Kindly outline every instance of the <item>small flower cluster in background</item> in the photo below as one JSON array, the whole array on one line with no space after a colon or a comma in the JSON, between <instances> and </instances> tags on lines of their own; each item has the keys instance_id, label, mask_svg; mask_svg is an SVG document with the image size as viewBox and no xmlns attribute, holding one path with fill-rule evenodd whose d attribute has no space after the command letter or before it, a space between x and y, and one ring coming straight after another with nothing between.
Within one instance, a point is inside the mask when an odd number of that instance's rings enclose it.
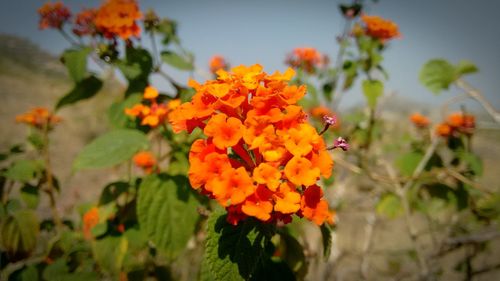
<instances>
[{"instance_id":1,"label":"small flower cluster in background","mask_svg":"<svg viewBox=\"0 0 500 281\"><path fill-rule=\"evenodd\" d=\"M43 129L47 127L47 125L49 130L55 125L61 122L61 118L58 116L52 113L47 109L43 107L37 107L23 114L16 116L16 122L23 123L29 125L38 129Z\"/></svg>"},{"instance_id":2,"label":"small flower cluster in background","mask_svg":"<svg viewBox=\"0 0 500 281\"><path fill-rule=\"evenodd\" d=\"M321 53L317 49L310 47L299 47L301 48L296 48L289 54L288 54L285 62L291 67L295 68L299 68L303 69L306 73L315 73L317 69L323 68L327 66L329 62L329 57Z\"/></svg>"}]
</instances>

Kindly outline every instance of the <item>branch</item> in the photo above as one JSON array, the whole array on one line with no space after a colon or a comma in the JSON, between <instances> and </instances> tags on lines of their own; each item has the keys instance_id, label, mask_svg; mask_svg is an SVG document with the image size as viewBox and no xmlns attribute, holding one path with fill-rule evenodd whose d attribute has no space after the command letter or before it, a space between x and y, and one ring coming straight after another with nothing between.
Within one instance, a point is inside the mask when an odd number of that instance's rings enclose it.
<instances>
[{"instance_id":1,"label":"branch","mask_svg":"<svg viewBox=\"0 0 500 281\"><path fill-rule=\"evenodd\" d=\"M460 88L466 92L469 96L479 102L481 105L488 113L497 123L500 123L500 112L498 112L488 100L483 96L481 92L471 86L466 82L460 78L456 80L455 84Z\"/></svg>"}]
</instances>

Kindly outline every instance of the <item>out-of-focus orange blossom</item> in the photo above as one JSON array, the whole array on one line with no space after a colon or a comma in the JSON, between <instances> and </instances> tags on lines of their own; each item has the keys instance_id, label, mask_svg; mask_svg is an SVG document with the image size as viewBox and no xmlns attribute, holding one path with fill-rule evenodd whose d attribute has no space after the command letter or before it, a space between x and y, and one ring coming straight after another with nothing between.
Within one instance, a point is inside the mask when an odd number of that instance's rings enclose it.
<instances>
[{"instance_id":1,"label":"out-of-focus orange blossom","mask_svg":"<svg viewBox=\"0 0 500 281\"><path fill-rule=\"evenodd\" d=\"M157 163L155 157L151 152L147 151L143 151L136 153L133 158L133 161L136 166L142 168L148 174L152 173L154 168L155 167Z\"/></svg>"},{"instance_id":2,"label":"out-of-focus orange blossom","mask_svg":"<svg viewBox=\"0 0 500 281\"><path fill-rule=\"evenodd\" d=\"M413 113L410 117L411 122L417 127L420 128L427 128L430 123L430 119L425 116L419 113Z\"/></svg>"},{"instance_id":3,"label":"out-of-focus orange blossom","mask_svg":"<svg viewBox=\"0 0 500 281\"><path fill-rule=\"evenodd\" d=\"M57 2L53 3L49 1L44 4L43 6L38 9L38 14L40 15L39 26L40 29L54 28L55 29L61 29L64 24L71 18L71 13L69 9L61 2Z\"/></svg>"},{"instance_id":4,"label":"out-of-focus orange blossom","mask_svg":"<svg viewBox=\"0 0 500 281\"><path fill-rule=\"evenodd\" d=\"M40 129L44 129L47 125L49 129L50 129L62 120L59 116L57 116L52 113L47 109L43 107L36 107L31 110L25 113L16 116L16 122L23 123L27 124L31 126Z\"/></svg>"},{"instance_id":5,"label":"out-of-focus orange blossom","mask_svg":"<svg viewBox=\"0 0 500 281\"><path fill-rule=\"evenodd\" d=\"M362 15L361 18L365 25L365 34L371 37L379 39L384 41L400 37L399 29L397 24L389 20L376 16Z\"/></svg>"},{"instance_id":6,"label":"out-of-focus orange blossom","mask_svg":"<svg viewBox=\"0 0 500 281\"><path fill-rule=\"evenodd\" d=\"M137 104L130 108L125 108L125 113L130 116L141 120L141 125L150 126L151 128L155 128L164 123L170 111L179 105L180 101L176 99L171 100L166 104L156 102L159 95L158 90L152 86L149 86L145 88L143 95L143 100L149 104Z\"/></svg>"},{"instance_id":7,"label":"out-of-focus orange blossom","mask_svg":"<svg viewBox=\"0 0 500 281\"><path fill-rule=\"evenodd\" d=\"M296 48L287 56L286 63L290 66L294 68L301 68L308 73L315 73L316 69L321 68L325 66L329 63L329 58L325 55L320 53L317 49L310 47L299 47L301 48Z\"/></svg>"},{"instance_id":8,"label":"out-of-focus orange blossom","mask_svg":"<svg viewBox=\"0 0 500 281\"><path fill-rule=\"evenodd\" d=\"M227 70L229 66L227 62L223 56L219 55L215 55L210 59L209 63L209 67L211 72L215 74L219 69Z\"/></svg>"},{"instance_id":9,"label":"out-of-focus orange blossom","mask_svg":"<svg viewBox=\"0 0 500 281\"><path fill-rule=\"evenodd\" d=\"M136 21L142 19L142 14L139 9L137 1L133 0L107 0L97 11L94 23L98 31L102 33L105 38L113 38L117 36L125 40L129 39L131 37L140 37L141 30Z\"/></svg>"}]
</instances>

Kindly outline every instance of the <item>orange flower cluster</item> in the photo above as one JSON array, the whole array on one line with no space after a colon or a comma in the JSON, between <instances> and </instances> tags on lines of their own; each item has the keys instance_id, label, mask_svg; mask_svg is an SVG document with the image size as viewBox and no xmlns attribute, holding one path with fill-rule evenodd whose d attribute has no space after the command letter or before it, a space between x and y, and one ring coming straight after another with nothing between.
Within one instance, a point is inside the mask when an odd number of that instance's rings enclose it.
<instances>
[{"instance_id":1,"label":"orange flower cluster","mask_svg":"<svg viewBox=\"0 0 500 281\"><path fill-rule=\"evenodd\" d=\"M84 236L87 240L92 238L92 234L91 232L92 228L96 226L99 222L99 210L97 207L93 207L85 213L83 217L83 232Z\"/></svg>"},{"instance_id":2,"label":"orange flower cluster","mask_svg":"<svg viewBox=\"0 0 500 281\"><path fill-rule=\"evenodd\" d=\"M304 69L307 73L314 73L316 69L322 67L326 66L329 62L328 56L322 54L314 48L310 47L302 47L300 48L296 48L287 56L286 63L290 66L294 68L300 68Z\"/></svg>"},{"instance_id":3,"label":"orange flower cluster","mask_svg":"<svg viewBox=\"0 0 500 281\"><path fill-rule=\"evenodd\" d=\"M126 114L132 117L141 119L141 125L146 125L155 128L159 125L164 123L166 119L169 112L180 104L180 100L176 99L172 100L167 104L161 104L157 103L157 98L159 94L157 89L151 86L146 87L143 95L143 99L147 101L150 105L141 104L137 104L130 108L125 109Z\"/></svg>"},{"instance_id":4,"label":"orange flower cluster","mask_svg":"<svg viewBox=\"0 0 500 281\"><path fill-rule=\"evenodd\" d=\"M475 116L467 114L464 114L460 112L450 114L447 118L446 121L440 124L436 128L436 134L443 137L449 137L453 135L457 136L460 133L468 135L472 135L475 127Z\"/></svg>"},{"instance_id":5,"label":"orange flower cluster","mask_svg":"<svg viewBox=\"0 0 500 281\"><path fill-rule=\"evenodd\" d=\"M95 18L97 14L97 10L95 9L85 9L76 15L76 16L73 27L73 33L78 36L85 36L87 35L92 36L96 35L97 32L95 24L94 25Z\"/></svg>"},{"instance_id":6,"label":"orange flower cluster","mask_svg":"<svg viewBox=\"0 0 500 281\"><path fill-rule=\"evenodd\" d=\"M365 34L371 37L379 39L384 41L395 38L400 37L399 29L397 24L389 20L384 19L378 16L361 15L361 18L365 25Z\"/></svg>"},{"instance_id":7,"label":"orange flower cluster","mask_svg":"<svg viewBox=\"0 0 500 281\"><path fill-rule=\"evenodd\" d=\"M135 0L107 0L98 10L94 22L96 27L103 35L105 37L110 39L118 36L125 40L126 40L133 36L138 37L140 36L141 30L136 21L142 18L142 14Z\"/></svg>"},{"instance_id":8,"label":"orange flower cluster","mask_svg":"<svg viewBox=\"0 0 500 281\"><path fill-rule=\"evenodd\" d=\"M410 117L411 122L417 127L420 128L426 128L430 124L430 120L425 116L419 113L413 113Z\"/></svg>"},{"instance_id":9,"label":"orange flower cluster","mask_svg":"<svg viewBox=\"0 0 500 281\"><path fill-rule=\"evenodd\" d=\"M136 154L135 154L133 158L134 164L138 167L142 168L147 174L151 174L153 172L156 165L156 160L154 156L151 152L147 151L143 151Z\"/></svg>"},{"instance_id":10,"label":"orange flower cluster","mask_svg":"<svg viewBox=\"0 0 500 281\"><path fill-rule=\"evenodd\" d=\"M191 132L196 128L200 128L208 138L196 140L192 145L189 156L189 179L192 187L214 199L227 210L229 223L236 224L247 217L253 217L265 222L291 222L293 213L308 219L319 225L333 220L321 188L316 184L320 176L331 177L333 162L322 138L313 127L306 122L306 115L303 110L297 103L306 93L306 86L288 85L288 81L293 77L294 71L290 68L283 74L277 72L271 75L265 73L259 64L248 67L240 66L233 68L231 73L219 69L217 79L208 81L202 85L192 80L188 83L197 91L191 101L182 104L169 115L169 120L175 132L186 131Z\"/></svg>"},{"instance_id":11,"label":"orange flower cluster","mask_svg":"<svg viewBox=\"0 0 500 281\"><path fill-rule=\"evenodd\" d=\"M16 116L16 122L28 124L29 125L39 129L44 129L47 125L50 130L55 124L60 123L61 117L57 116L52 113L47 109L42 107L37 107L23 114Z\"/></svg>"},{"instance_id":12,"label":"orange flower cluster","mask_svg":"<svg viewBox=\"0 0 500 281\"><path fill-rule=\"evenodd\" d=\"M38 12L40 16L39 27L41 29L53 28L57 29L61 29L64 23L69 20L71 16L71 12L63 3L59 2L52 3L48 2L38 9Z\"/></svg>"},{"instance_id":13,"label":"orange flower cluster","mask_svg":"<svg viewBox=\"0 0 500 281\"><path fill-rule=\"evenodd\" d=\"M219 55L214 55L210 60L209 64L210 70L211 72L215 74L219 69L227 70L229 66L224 57Z\"/></svg>"}]
</instances>

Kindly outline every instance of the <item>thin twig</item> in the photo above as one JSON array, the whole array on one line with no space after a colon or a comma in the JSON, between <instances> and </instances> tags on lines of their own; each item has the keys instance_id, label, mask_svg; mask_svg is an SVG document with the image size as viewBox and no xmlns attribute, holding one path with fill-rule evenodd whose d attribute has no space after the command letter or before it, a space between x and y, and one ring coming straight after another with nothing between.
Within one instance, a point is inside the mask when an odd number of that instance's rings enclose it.
<instances>
[{"instance_id":1,"label":"thin twig","mask_svg":"<svg viewBox=\"0 0 500 281\"><path fill-rule=\"evenodd\" d=\"M460 78L456 80L455 84L460 88L465 91L468 95L480 103L481 105L488 113L497 123L500 123L500 112L496 110L490 102L484 97L480 91L476 89L471 86L466 82Z\"/></svg>"},{"instance_id":2,"label":"thin twig","mask_svg":"<svg viewBox=\"0 0 500 281\"><path fill-rule=\"evenodd\" d=\"M447 170L445 170L447 174L464 183L484 193L488 194L492 194L492 192L482 187L482 186L475 182L469 179L458 172L452 169L448 168L445 169Z\"/></svg>"}]
</instances>

